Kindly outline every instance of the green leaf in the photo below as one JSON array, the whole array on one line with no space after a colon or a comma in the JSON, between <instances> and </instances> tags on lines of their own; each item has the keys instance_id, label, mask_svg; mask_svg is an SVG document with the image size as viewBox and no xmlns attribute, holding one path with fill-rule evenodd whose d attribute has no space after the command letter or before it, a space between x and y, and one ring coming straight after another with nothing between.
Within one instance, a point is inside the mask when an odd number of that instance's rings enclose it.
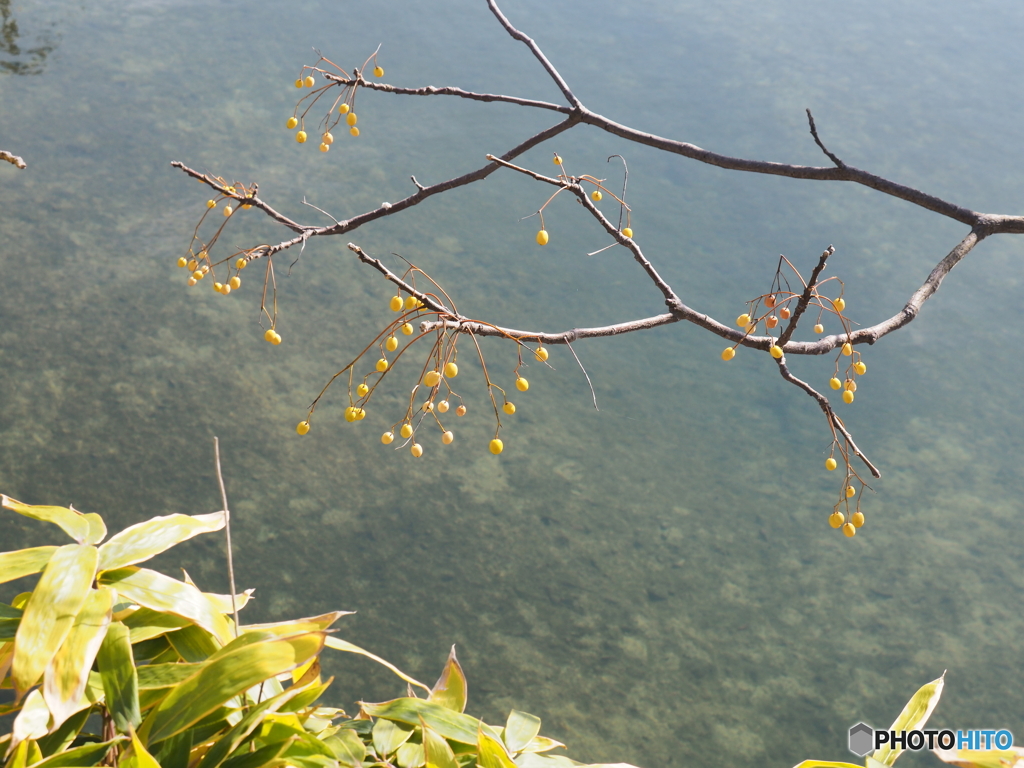
<instances>
[{"instance_id":1,"label":"green leaf","mask_svg":"<svg viewBox=\"0 0 1024 768\"><path fill-rule=\"evenodd\" d=\"M188 768L192 749L196 738L202 738L197 733L198 729L193 728L183 731L175 736L160 742L153 755L163 768Z\"/></svg>"},{"instance_id":2,"label":"green leaf","mask_svg":"<svg viewBox=\"0 0 1024 768\"><path fill-rule=\"evenodd\" d=\"M385 758L395 752L400 746L408 741L414 730L414 726L406 723L399 723L387 719L379 718L373 725L371 733L375 751L380 757Z\"/></svg>"},{"instance_id":3,"label":"green leaf","mask_svg":"<svg viewBox=\"0 0 1024 768\"><path fill-rule=\"evenodd\" d=\"M155 611L149 608L139 608L121 620L131 630L131 642L134 644L160 636L189 625L190 621L182 617L162 612Z\"/></svg>"},{"instance_id":4,"label":"green leaf","mask_svg":"<svg viewBox=\"0 0 1024 768\"><path fill-rule=\"evenodd\" d=\"M424 765L425 760L424 755L424 751L422 743L417 743L409 741L402 745L395 753L395 761L400 768L419 768Z\"/></svg>"},{"instance_id":5,"label":"green leaf","mask_svg":"<svg viewBox=\"0 0 1024 768\"><path fill-rule=\"evenodd\" d=\"M106 706L118 731L125 734L141 724L141 712L139 700L139 681L132 653L129 628L120 622L113 622L108 629L97 659L104 690Z\"/></svg>"},{"instance_id":6,"label":"green leaf","mask_svg":"<svg viewBox=\"0 0 1024 768\"><path fill-rule=\"evenodd\" d=\"M170 663L162 664L143 665L137 668L140 690L146 690L172 687L187 679L199 671L206 664L202 663Z\"/></svg>"},{"instance_id":7,"label":"green leaf","mask_svg":"<svg viewBox=\"0 0 1024 768\"><path fill-rule=\"evenodd\" d=\"M422 737L425 763L428 768L460 768L449 743L436 732L421 721Z\"/></svg>"},{"instance_id":8,"label":"green leaf","mask_svg":"<svg viewBox=\"0 0 1024 768\"><path fill-rule=\"evenodd\" d=\"M413 725L419 725L421 720L446 738L466 744L476 744L481 722L475 718L418 698L405 697L382 703L372 704L360 702L360 707L368 715Z\"/></svg>"},{"instance_id":9,"label":"green leaf","mask_svg":"<svg viewBox=\"0 0 1024 768\"><path fill-rule=\"evenodd\" d=\"M468 696L467 682L463 671L456 657L455 646L452 645L444 670L428 696L428 701L439 704L460 713L464 712Z\"/></svg>"},{"instance_id":10,"label":"green leaf","mask_svg":"<svg viewBox=\"0 0 1024 768\"><path fill-rule=\"evenodd\" d=\"M539 733L541 722L540 718L513 709L508 718L503 736L505 744L510 752L515 753L523 751Z\"/></svg>"},{"instance_id":11,"label":"green leaf","mask_svg":"<svg viewBox=\"0 0 1024 768\"><path fill-rule=\"evenodd\" d=\"M85 725L91 713L90 708L84 708L71 716L60 726L55 730L37 741L43 755L45 757L64 752Z\"/></svg>"},{"instance_id":12,"label":"green leaf","mask_svg":"<svg viewBox=\"0 0 1024 768\"><path fill-rule=\"evenodd\" d=\"M84 694L90 671L110 624L112 608L116 592L106 586L95 590L90 590L65 640L45 670L44 677L43 694L53 718L51 728L59 725L81 708L80 702Z\"/></svg>"},{"instance_id":13,"label":"green leaf","mask_svg":"<svg viewBox=\"0 0 1024 768\"><path fill-rule=\"evenodd\" d=\"M221 649L220 645L214 640L210 633L195 625L190 625L176 632L168 634L167 638L172 647L176 650L184 661L191 663L201 662L210 658Z\"/></svg>"},{"instance_id":14,"label":"green leaf","mask_svg":"<svg viewBox=\"0 0 1024 768\"><path fill-rule=\"evenodd\" d=\"M321 631L247 646L207 663L195 674L175 687L144 722L139 733L149 744L164 739L188 727L238 694L266 679L291 670L319 652L323 648L324 635Z\"/></svg>"},{"instance_id":15,"label":"green leaf","mask_svg":"<svg viewBox=\"0 0 1024 768\"><path fill-rule=\"evenodd\" d=\"M421 688L429 694L431 689L424 684L407 675L392 664L377 656L353 644L335 637L329 636L326 641L325 646L338 650L364 656L373 660L386 667L407 683L414 685Z\"/></svg>"},{"instance_id":16,"label":"green leaf","mask_svg":"<svg viewBox=\"0 0 1024 768\"><path fill-rule=\"evenodd\" d=\"M217 531L224 527L224 515L222 511L210 514L191 516L179 514L156 517L129 527L121 531L99 548L100 554L99 570L117 569L145 561L166 550L201 533Z\"/></svg>"},{"instance_id":17,"label":"green leaf","mask_svg":"<svg viewBox=\"0 0 1024 768\"><path fill-rule=\"evenodd\" d=\"M133 754L131 760L132 768L162 768L159 764L146 749L133 729L131 732L131 743ZM123 757L119 763L123 764L125 761Z\"/></svg>"},{"instance_id":18,"label":"green leaf","mask_svg":"<svg viewBox=\"0 0 1024 768\"><path fill-rule=\"evenodd\" d=\"M93 766L99 764L111 746L124 739L120 736L110 741L86 744L69 750L60 752L36 764L31 768L72 768L80 766Z\"/></svg>"},{"instance_id":19,"label":"green leaf","mask_svg":"<svg viewBox=\"0 0 1024 768\"><path fill-rule=\"evenodd\" d=\"M24 504L0 493L0 505L32 519L53 523L57 525L80 544L85 543L90 537L91 522L87 517L73 508L68 508L52 506L38 506Z\"/></svg>"},{"instance_id":20,"label":"green leaf","mask_svg":"<svg viewBox=\"0 0 1024 768\"><path fill-rule=\"evenodd\" d=\"M42 546L10 552L0 553L0 583L4 583L42 571L59 547L53 546Z\"/></svg>"},{"instance_id":21,"label":"green leaf","mask_svg":"<svg viewBox=\"0 0 1024 768\"><path fill-rule=\"evenodd\" d=\"M325 744L331 749L340 764L349 768L361 768L363 760L366 756L366 749L364 743L354 731L347 729L341 729L333 736L325 740Z\"/></svg>"},{"instance_id":22,"label":"green leaf","mask_svg":"<svg viewBox=\"0 0 1024 768\"><path fill-rule=\"evenodd\" d=\"M143 606L159 612L168 612L185 618L204 628L223 643L228 643L233 635L224 616L215 610L209 600L196 588L152 570L129 566L117 570L101 572L98 580L100 584L114 587L119 594Z\"/></svg>"},{"instance_id":23,"label":"green leaf","mask_svg":"<svg viewBox=\"0 0 1024 768\"><path fill-rule=\"evenodd\" d=\"M223 763L224 768L259 768L278 764L277 758L290 746L290 742L284 741L270 744L252 752L247 752L234 756Z\"/></svg>"},{"instance_id":24,"label":"green leaf","mask_svg":"<svg viewBox=\"0 0 1024 768\"><path fill-rule=\"evenodd\" d=\"M36 684L71 630L75 619L90 591L95 574L97 551L94 546L73 544L61 547L54 553L27 603L16 635L12 674L18 694Z\"/></svg>"},{"instance_id":25,"label":"green leaf","mask_svg":"<svg viewBox=\"0 0 1024 768\"><path fill-rule=\"evenodd\" d=\"M913 696L888 730L897 732L914 730L922 728L934 710L939 701L944 685L944 673L943 676L921 687ZM891 766L904 750L903 746L893 750L892 745L887 744L873 754L874 759L886 766Z\"/></svg>"},{"instance_id":26,"label":"green leaf","mask_svg":"<svg viewBox=\"0 0 1024 768\"><path fill-rule=\"evenodd\" d=\"M483 768L517 768L501 742L480 729L478 736L478 767Z\"/></svg>"},{"instance_id":27,"label":"green leaf","mask_svg":"<svg viewBox=\"0 0 1024 768\"><path fill-rule=\"evenodd\" d=\"M0 643L13 642L20 622L23 611L8 605L0 603Z\"/></svg>"}]
</instances>

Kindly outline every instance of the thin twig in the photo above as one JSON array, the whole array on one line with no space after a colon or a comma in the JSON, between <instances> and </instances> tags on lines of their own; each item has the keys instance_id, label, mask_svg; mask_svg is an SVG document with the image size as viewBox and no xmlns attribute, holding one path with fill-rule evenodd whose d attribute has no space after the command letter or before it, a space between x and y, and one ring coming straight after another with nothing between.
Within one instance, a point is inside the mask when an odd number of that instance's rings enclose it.
<instances>
[{"instance_id":1,"label":"thin twig","mask_svg":"<svg viewBox=\"0 0 1024 768\"><path fill-rule=\"evenodd\" d=\"M810 131L816 143L823 152L840 168L845 168L846 164L826 148L820 139L818 134L813 116L809 108L805 110L809 121Z\"/></svg>"},{"instance_id":2,"label":"thin twig","mask_svg":"<svg viewBox=\"0 0 1024 768\"><path fill-rule=\"evenodd\" d=\"M592 395L595 410L600 410L597 403L596 393L588 373L576 353L570 341L567 340L565 343L569 350L573 355L581 370L584 374L588 382Z\"/></svg>"},{"instance_id":3,"label":"thin twig","mask_svg":"<svg viewBox=\"0 0 1024 768\"><path fill-rule=\"evenodd\" d=\"M218 439L215 435L214 440L216 471L222 498L223 510L225 518L225 526L227 549L228 573L229 577L231 601L234 617L234 634L237 639L240 625L236 596L236 590L233 563L230 527L230 515L225 485L222 474Z\"/></svg>"}]
</instances>

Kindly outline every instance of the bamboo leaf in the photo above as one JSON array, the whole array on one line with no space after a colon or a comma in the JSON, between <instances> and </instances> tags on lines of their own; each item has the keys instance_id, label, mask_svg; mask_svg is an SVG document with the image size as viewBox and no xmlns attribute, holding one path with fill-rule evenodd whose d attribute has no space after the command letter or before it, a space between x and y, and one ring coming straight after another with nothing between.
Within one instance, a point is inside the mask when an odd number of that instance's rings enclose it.
<instances>
[{"instance_id":1,"label":"bamboo leaf","mask_svg":"<svg viewBox=\"0 0 1024 768\"><path fill-rule=\"evenodd\" d=\"M116 534L100 548L100 570L113 570L145 561L166 550L201 533L217 531L224 527L224 512L192 516L177 514L156 517L129 527Z\"/></svg>"},{"instance_id":2,"label":"bamboo leaf","mask_svg":"<svg viewBox=\"0 0 1024 768\"><path fill-rule=\"evenodd\" d=\"M564 748L565 744L548 737L537 735L520 751L524 753L539 753L548 751L557 748Z\"/></svg>"},{"instance_id":3,"label":"bamboo leaf","mask_svg":"<svg viewBox=\"0 0 1024 768\"><path fill-rule=\"evenodd\" d=\"M422 737L424 754L424 758L427 768L459 768L458 763L450 746L446 740L421 720Z\"/></svg>"},{"instance_id":4,"label":"bamboo leaf","mask_svg":"<svg viewBox=\"0 0 1024 768\"><path fill-rule=\"evenodd\" d=\"M220 646L210 633L195 625L190 625L176 632L167 635L168 641L185 662L192 663L202 662L210 658L222 648Z\"/></svg>"},{"instance_id":5,"label":"bamboo leaf","mask_svg":"<svg viewBox=\"0 0 1024 768\"><path fill-rule=\"evenodd\" d=\"M131 643L138 643L190 625L190 621L186 618L142 607L132 612L121 621L130 631Z\"/></svg>"},{"instance_id":6,"label":"bamboo leaf","mask_svg":"<svg viewBox=\"0 0 1024 768\"><path fill-rule=\"evenodd\" d=\"M380 717L373 725L371 733L374 749L381 758L385 758L393 753L410 738L414 730L414 726L406 723L400 723Z\"/></svg>"},{"instance_id":7,"label":"bamboo leaf","mask_svg":"<svg viewBox=\"0 0 1024 768\"><path fill-rule=\"evenodd\" d=\"M365 745L356 733L349 729L342 729L332 736L325 740L325 744L331 749L340 764L349 768L360 768L366 755Z\"/></svg>"},{"instance_id":8,"label":"bamboo leaf","mask_svg":"<svg viewBox=\"0 0 1024 768\"><path fill-rule=\"evenodd\" d=\"M939 702L944 684L944 673L943 676L921 687L913 696L888 730L898 732L919 729L925 724ZM873 755L874 759L886 766L891 766L904 750L903 746L895 749L887 743Z\"/></svg>"},{"instance_id":9,"label":"bamboo leaf","mask_svg":"<svg viewBox=\"0 0 1024 768\"><path fill-rule=\"evenodd\" d=\"M12 729L12 747L16 746L25 740L30 739L36 740L47 734L50 713L40 691L36 689L30 692L26 698L21 710L14 721Z\"/></svg>"},{"instance_id":10,"label":"bamboo leaf","mask_svg":"<svg viewBox=\"0 0 1024 768\"><path fill-rule=\"evenodd\" d=\"M481 728L478 734L478 767L483 768L518 768L512 760L499 740L488 734Z\"/></svg>"},{"instance_id":11,"label":"bamboo leaf","mask_svg":"<svg viewBox=\"0 0 1024 768\"><path fill-rule=\"evenodd\" d=\"M68 750L57 753L35 764L32 768L69 768L98 765L112 746L125 738L120 736L109 741L87 744Z\"/></svg>"},{"instance_id":12,"label":"bamboo leaf","mask_svg":"<svg viewBox=\"0 0 1024 768\"><path fill-rule=\"evenodd\" d=\"M4 583L42 571L59 547L53 546L42 546L10 552L0 553L0 583Z\"/></svg>"},{"instance_id":13,"label":"bamboo leaf","mask_svg":"<svg viewBox=\"0 0 1024 768\"><path fill-rule=\"evenodd\" d=\"M137 668L140 690L167 688L172 687L182 682L198 672L203 667L205 663L170 663L166 664L158 664L144 665Z\"/></svg>"},{"instance_id":14,"label":"bamboo leaf","mask_svg":"<svg viewBox=\"0 0 1024 768\"><path fill-rule=\"evenodd\" d=\"M167 738L188 727L235 696L262 681L291 670L319 652L323 648L324 636L321 631L247 646L207 663L195 674L175 687L144 722L140 729L140 735L148 744Z\"/></svg>"},{"instance_id":15,"label":"bamboo leaf","mask_svg":"<svg viewBox=\"0 0 1024 768\"><path fill-rule=\"evenodd\" d=\"M467 681L464 673L456 657L455 646L453 645L441 676L435 684L428 697L428 701L439 704L460 713L465 711L468 695Z\"/></svg>"},{"instance_id":16,"label":"bamboo leaf","mask_svg":"<svg viewBox=\"0 0 1024 768\"><path fill-rule=\"evenodd\" d=\"M91 713L90 708L86 707L70 717L60 726L46 736L40 738L37 742L44 757L48 757L65 751L85 725Z\"/></svg>"},{"instance_id":17,"label":"bamboo leaf","mask_svg":"<svg viewBox=\"0 0 1024 768\"><path fill-rule=\"evenodd\" d=\"M419 768L425 764L424 751L422 743L406 742L395 752L395 761L400 768Z\"/></svg>"},{"instance_id":18,"label":"bamboo leaf","mask_svg":"<svg viewBox=\"0 0 1024 768\"><path fill-rule=\"evenodd\" d=\"M89 525L89 530L87 536L81 543L95 545L99 544L106 537L107 529L102 517L98 514L94 513L87 513L83 515Z\"/></svg>"},{"instance_id":19,"label":"bamboo leaf","mask_svg":"<svg viewBox=\"0 0 1024 768\"><path fill-rule=\"evenodd\" d=\"M16 635L12 674L18 694L36 684L71 630L75 619L90 591L95 574L97 551L94 546L73 544L61 547L54 553L27 603Z\"/></svg>"},{"instance_id":20,"label":"bamboo leaf","mask_svg":"<svg viewBox=\"0 0 1024 768\"><path fill-rule=\"evenodd\" d=\"M131 742L133 754L131 760L132 768L162 768L156 760L146 749L133 729L131 732ZM122 764L126 762L123 757L119 762Z\"/></svg>"},{"instance_id":21,"label":"bamboo leaf","mask_svg":"<svg viewBox=\"0 0 1024 768\"><path fill-rule=\"evenodd\" d=\"M55 524L61 528L78 543L84 543L90 536L90 522L85 515L72 508L40 505L26 505L5 495L0 494L0 505L25 516L34 519Z\"/></svg>"},{"instance_id":22,"label":"bamboo leaf","mask_svg":"<svg viewBox=\"0 0 1024 768\"><path fill-rule=\"evenodd\" d=\"M139 681L132 653L129 628L120 622L113 622L109 627L98 655L98 665L103 685L106 706L119 732L126 733L135 728L141 723L141 712L139 700Z\"/></svg>"},{"instance_id":23,"label":"bamboo leaf","mask_svg":"<svg viewBox=\"0 0 1024 768\"><path fill-rule=\"evenodd\" d=\"M288 741L273 743L251 752L246 752L234 756L222 764L225 768L269 768L283 762L276 759L291 745Z\"/></svg>"},{"instance_id":24,"label":"bamboo leaf","mask_svg":"<svg viewBox=\"0 0 1024 768\"><path fill-rule=\"evenodd\" d=\"M392 664L377 656L353 644L336 637L329 636L326 641L325 645L333 649L364 656L373 660L386 667L407 683L417 686L429 693L432 690L424 684L407 675Z\"/></svg>"},{"instance_id":25,"label":"bamboo leaf","mask_svg":"<svg viewBox=\"0 0 1024 768\"><path fill-rule=\"evenodd\" d=\"M58 726L80 709L79 703L84 694L90 671L110 624L112 609L116 592L106 586L95 590L90 590L72 625L67 637L47 667L44 676L43 694L53 718L51 728Z\"/></svg>"},{"instance_id":26,"label":"bamboo leaf","mask_svg":"<svg viewBox=\"0 0 1024 768\"><path fill-rule=\"evenodd\" d=\"M20 623L23 612L22 610L0 603L0 643L13 642L18 627Z\"/></svg>"},{"instance_id":27,"label":"bamboo leaf","mask_svg":"<svg viewBox=\"0 0 1024 768\"><path fill-rule=\"evenodd\" d=\"M541 722L540 718L516 710L512 710L507 720L504 735L504 741L506 746L511 753L517 753L523 751L539 733Z\"/></svg>"},{"instance_id":28,"label":"bamboo leaf","mask_svg":"<svg viewBox=\"0 0 1024 768\"><path fill-rule=\"evenodd\" d=\"M101 571L98 580L100 584L114 587L119 594L143 606L159 612L168 612L190 620L206 630L225 643L230 641L231 632L225 617L217 611L198 589L152 570L130 566L111 571Z\"/></svg>"},{"instance_id":29,"label":"bamboo leaf","mask_svg":"<svg viewBox=\"0 0 1024 768\"><path fill-rule=\"evenodd\" d=\"M422 699L406 697L376 704L360 703L362 710L368 715L413 725L419 725L421 720L447 739L473 745L477 744L478 732L482 725L480 721L472 717Z\"/></svg>"}]
</instances>

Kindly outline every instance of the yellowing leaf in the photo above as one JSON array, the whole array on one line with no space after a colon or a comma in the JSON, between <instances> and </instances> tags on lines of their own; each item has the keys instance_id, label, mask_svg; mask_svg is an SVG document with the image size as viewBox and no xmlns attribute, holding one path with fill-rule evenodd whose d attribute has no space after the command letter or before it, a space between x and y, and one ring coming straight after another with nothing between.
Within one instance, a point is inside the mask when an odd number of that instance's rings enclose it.
<instances>
[{"instance_id":1,"label":"yellowing leaf","mask_svg":"<svg viewBox=\"0 0 1024 768\"><path fill-rule=\"evenodd\" d=\"M478 758L477 763L480 768L518 768L512 760L501 743L481 729L478 734Z\"/></svg>"},{"instance_id":2,"label":"yellowing leaf","mask_svg":"<svg viewBox=\"0 0 1024 768\"><path fill-rule=\"evenodd\" d=\"M47 667L44 676L43 694L53 719L50 728L55 728L80 709L79 703L84 694L90 671L111 620L111 611L116 593L110 588L102 587L97 590L90 590L65 640Z\"/></svg>"},{"instance_id":3,"label":"yellowing leaf","mask_svg":"<svg viewBox=\"0 0 1024 768\"><path fill-rule=\"evenodd\" d=\"M162 768L156 760L146 749L133 729L131 732L131 742L133 753L133 768Z\"/></svg>"},{"instance_id":4,"label":"yellowing leaf","mask_svg":"<svg viewBox=\"0 0 1024 768\"><path fill-rule=\"evenodd\" d=\"M452 645L444 670L428 696L428 701L439 704L460 713L464 712L468 696L467 682L463 671L456 657L455 646Z\"/></svg>"},{"instance_id":5,"label":"yellowing leaf","mask_svg":"<svg viewBox=\"0 0 1024 768\"><path fill-rule=\"evenodd\" d=\"M504 742L510 752L515 753L523 751L539 733L541 722L540 718L517 710L512 710L508 718L504 732Z\"/></svg>"},{"instance_id":6,"label":"yellowing leaf","mask_svg":"<svg viewBox=\"0 0 1024 768\"><path fill-rule=\"evenodd\" d=\"M21 710L15 719L12 729L12 747L16 746L26 739L38 739L47 734L50 713L40 691L36 689L30 692L26 698Z\"/></svg>"},{"instance_id":7,"label":"yellowing leaf","mask_svg":"<svg viewBox=\"0 0 1024 768\"><path fill-rule=\"evenodd\" d=\"M421 721L422 737L425 761L427 768L459 768L452 749L448 742L436 732Z\"/></svg>"},{"instance_id":8,"label":"yellowing leaf","mask_svg":"<svg viewBox=\"0 0 1024 768\"><path fill-rule=\"evenodd\" d=\"M400 723L385 719L379 718L373 725L371 733L374 748L378 755L383 758L393 754L401 746L408 741L414 730L414 726L406 723Z\"/></svg>"},{"instance_id":9,"label":"yellowing leaf","mask_svg":"<svg viewBox=\"0 0 1024 768\"><path fill-rule=\"evenodd\" d=\"M132 566L110 571L101 571L98 583L114 587L120 595L154 611L171 613L188 619L205 629L224 643L228 643L233 635L224 616L220 614L197 588L154 571Z\"/></svg>"},{"instance_id":10,"label":"yellowing leaf","mask_svg":"<svg viewBox=\"0 0 1024 768\"><path fill-rule=\"evenodd\" d=\"M477 719L419 698L405 697L386 702L374 704L360 702L360 706L365 714L413 725L419 725L421 720L446 738L455 741L472 745L477 743L477 735L482 723Z\"/></svg>"},{"instance_id":11,"label":"yellowing leaf","mask_svg":"<svg viewBox=\"0 0 1024 768\"><path fill-rule=\"evenodd\" d=\"M346 728L340 730L334 735L324 741L332 751L340 764L346 768L360 768L366 755L366 749L364 743L354 731Z\"/></svg>"},{"instance_id":12,"label":"yellowing leaf","mask_svg":"<svg viewBox=\"0 0 1024 768\"><path fill-rule=\"evenodd\" d=\"M19 694L36 684L71 630L74 621L90 590L95 574L97 551L93 546L72 544L59 548L52 556L26 605L16 636L12 672L16 688Z\"/></svg>"},{"instance_id":13,"label":"yellowing leaf","mask_svg":"<svg viewBox=\"0 0 1024 768\"><path fill-rule=\"evenodd\" d=\"M0 553L0 583L5 583L43 570L53 554L59 549L55 546L43 546L9 552Z\"/></svg>"},{"instance_id":14,"label":"yellowing leaf","mask_svg":"<svg viewBox=\"0 0 1024 768\"><path fill-rule=\"evenodd\" d=\"M898 733L922 728L932 713L940 698L944 684L944 674L943 676L921 687L913 696L893 723L889 730ZM903 747L893 748L887 744L874 753L872 757L883 765L891 766L903 751Z\"/></svg>"},{"instance_id":15,"label":"yellowing leaf","mask_svg":"<svg viewBox=\"0 0 1024 768\"><path fill-rule=\"evenodd\" d=\"M0 505L30 518L55 524L61 528L79 543L85 543L90 537L91 522L85 515L71 508L41 505L37 506L24 504L0 493Z\"/></svg>"},{"instance_id":16,"label":"yellowing leaf","mask_svg":"<svg viewBox=\"0 0 1024 768\"><path fill-rule=\"evenodd\" d=\"M224 527L224 512L192 516L177 514L156 517L129 527L121 531L100 547L99 570L112 570L145 561L175 545L202 533L217 531Z\"/></svg>"},{"instance_id":17,"label":"yellowing leaf","mask_svg":"<svg viewBox=\"0 0 1024 768\"><path fill-rule=\"evenodd\" d=\"M86 538L80 543L96 545L103 541L107 532L106 526L101 516L95 513L87 513L83 515L89 525L89 531Z\"/></svg>"},{"instance_id":18,"label":"yellowing leaf","mask_svg":"<svg viewBox=\"0 0 1024 768\"><path fill-rule=\"evenodd\" d=\"M325 646L338 650L364 656L373 660L384 666L390 670L403 680L424 690L430 693L431 689L427 686L404 673L392 664L370 652L365 650L360 647L336 637L329 636L326 641Z\"/></svg>"}]
</instances>

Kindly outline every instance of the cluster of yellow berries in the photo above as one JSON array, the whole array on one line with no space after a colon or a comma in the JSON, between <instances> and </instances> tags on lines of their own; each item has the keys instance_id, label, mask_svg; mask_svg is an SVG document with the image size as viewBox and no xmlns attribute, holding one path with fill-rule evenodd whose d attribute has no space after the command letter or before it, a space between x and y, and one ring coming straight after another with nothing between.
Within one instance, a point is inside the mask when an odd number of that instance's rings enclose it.
<instances>
[{"instance_id":1,"label":"cluster of yellow berries","mask_svg":"<svg viewBox=\"0 0 1024 768\"><path fill-rule=\"evenodd\" d=\"M552 196L539 212L541 223L541 227L536 236L536 242L542 246L548 244L550 237L548 231L545 229L543 221L543 208L555 198ZM588 175L579 178L580 181L585 180L598 186L590 194L590 198L595 202L600 202L603 198L603 194L601 190L601 180ZM620 231L623 236L627 238L633 238L633 231L629 223L629 217L627 212L627 226L623 227ZM561 168L564 162L562 157L556 154L553 157L553 163ZM564 171L560 171L559 178L569 179Z\"/></svg>"},{"instance_id":2,"label":"cluster of yellow berries","mask_svg":"<svg viewBox=\"0 0 1024 768\"><path fill-rule=\"evenodd\" d=\"M355 137L360 136L360 130L357 126L358 118L356 114L352 109L354 103L355 87L350 85L341 104L337 106L337 115L333 120L330 112L321 124L326 128L320 135L321 141L319 145L320 151L325 153L329 151L334 141L331 129L339 123L343 117L351 135ZM296 88L313 88L317 83L311 73L294 81ZM294 114L286 121L286 126L290 131L300 125L300 118ZM304 128L300 128L295 137L297 142L301 144L306 142L309 137ZM373 70L374 77L380 78L384 76L384 69L376 64ZM327 86L321 88L319 93L312 99L314 104L318 99Z\"/></svg>"}]
</instances>

